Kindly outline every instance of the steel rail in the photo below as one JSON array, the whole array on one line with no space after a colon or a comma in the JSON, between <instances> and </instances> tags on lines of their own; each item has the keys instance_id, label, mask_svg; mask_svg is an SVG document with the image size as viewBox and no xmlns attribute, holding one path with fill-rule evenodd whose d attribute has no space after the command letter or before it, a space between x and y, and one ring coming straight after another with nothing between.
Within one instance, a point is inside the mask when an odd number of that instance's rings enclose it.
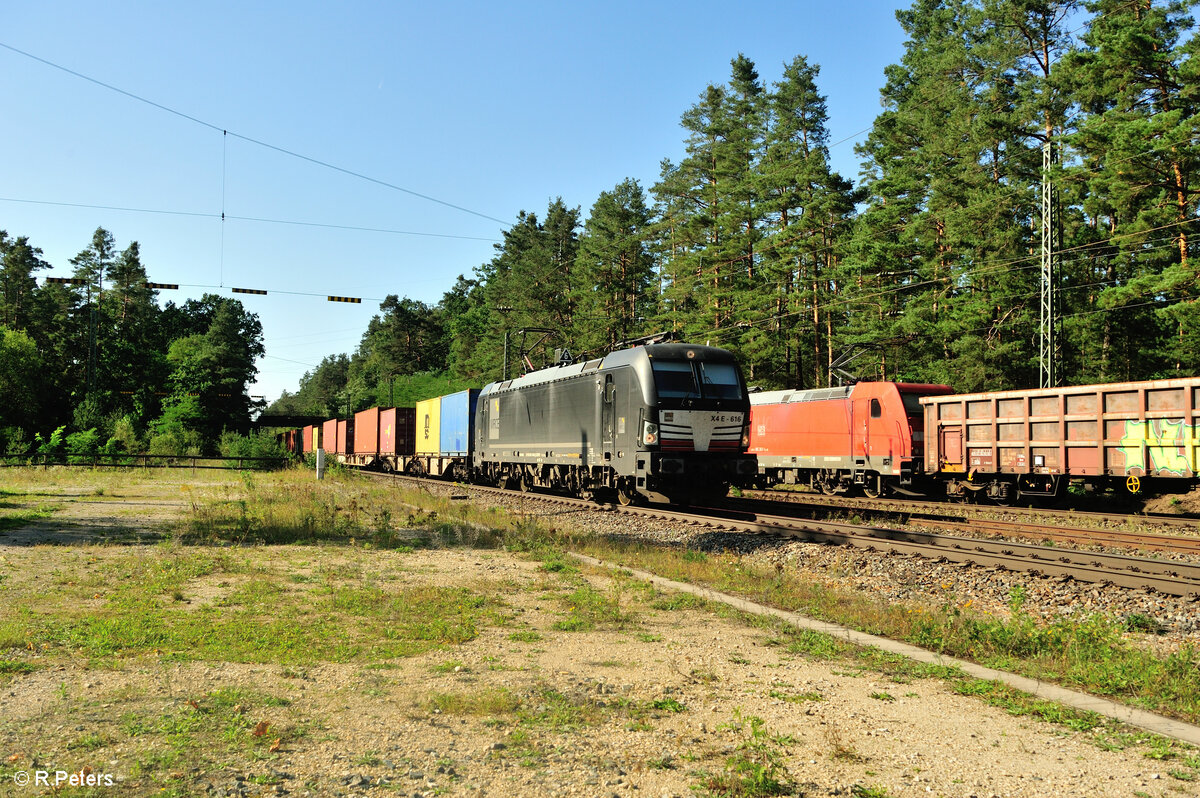
<instances>
[{"instance_id":1,"label":"steel rail","mask_svg":"<svg viewBox=\"0 0 1200 798\"><path fill-rule=\"evenodd\" d=\"M1021 517L1050 517L1071 521L1074 526L1082 521L1101 525L1137 523L1180 528L1200 532L1200 518L1148 513L1131 513L1125 514L1029 507L958 503L889 498L872 499L868 498L765 490L743 491L743 496L751 500L797 504L829 509L856 509L926 518L967 518L982 514L1002 514Z\"/></svg>"},{"instance_id":2,"label":"steel rail","mask_svg":"<svg viewBox=\"0 0 1200 798\"><path fill-rule=\"evenodd\" d=\"M918 522L923 526L955 530L982 532L1005 536L1040 539L1075 545L1098 545L1128 548L1148 551L1178 553L1200 556L1200 537L1189 537L1166 535L1155 533L1140 533L1117 530L1068 528L1043 524L1028 524L1020 522L974 518L964 521L952 521L936 519L922 519Z\"/></svg>"}]
</instances>

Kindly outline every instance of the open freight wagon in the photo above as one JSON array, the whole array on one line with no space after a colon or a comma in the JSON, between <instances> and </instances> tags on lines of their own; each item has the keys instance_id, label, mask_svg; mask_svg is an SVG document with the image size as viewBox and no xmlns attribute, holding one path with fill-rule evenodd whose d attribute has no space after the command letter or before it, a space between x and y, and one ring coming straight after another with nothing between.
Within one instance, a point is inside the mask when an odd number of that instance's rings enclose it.
<instances>
[{"instance_id":1,"label":"open freight wagon","mask_svg":"<svg viewBox=\"0 0 1200 798\"><path fill-rule=\"evenodd\" d=\"M1070 481L1096 487L1120 487L1137 494L1152 479L1155 491L1189 490L1197 481L1199 443L1197 429L1200 419L1200 378L929 397L920 399L925 411L926 471L942 479L950 496L964 496L981 492L1000 502L1024 496L1057 496Z\"/></svg>"}]
</instances>

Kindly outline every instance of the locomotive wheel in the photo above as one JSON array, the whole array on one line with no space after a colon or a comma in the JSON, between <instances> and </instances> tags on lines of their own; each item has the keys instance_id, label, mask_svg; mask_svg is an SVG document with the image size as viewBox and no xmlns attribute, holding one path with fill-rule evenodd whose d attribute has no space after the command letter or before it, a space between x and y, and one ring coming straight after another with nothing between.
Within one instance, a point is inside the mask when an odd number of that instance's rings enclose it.
<instances>
[{"instance_id":1,"label":"locomotive wheel","mask_svg":"<svg viewBox=\"0 0 1200 798\"><path fill-rule=\"evenodd\" d=\"M637 496L636 492L629 488L623 487L616 490L616 496L619 504L623 506L629 506L635 503Z\"/></svg>"},{"instance_id":2,"label":"locomotive wheel","mask_svg":"<svg viewBox=\"0 0 1200 798\"><path fill-rule=\"evenodd\" d=\"M885 491L879 479L870 479L863 485L862 490L865 497L872 499L876 499L883 495Z\"/></svg>"}]
</instances>

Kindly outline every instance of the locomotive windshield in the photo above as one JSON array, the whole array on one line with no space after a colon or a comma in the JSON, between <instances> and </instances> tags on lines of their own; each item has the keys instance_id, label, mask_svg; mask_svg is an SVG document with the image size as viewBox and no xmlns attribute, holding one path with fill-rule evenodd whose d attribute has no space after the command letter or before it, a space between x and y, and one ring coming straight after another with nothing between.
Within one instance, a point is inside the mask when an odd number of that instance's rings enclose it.
<instances>
[{"instance_id":1,"label":"locomotive windshield","mask_svg":"<svg viewBox=\"0 0 1200 798\"><path fill-rule=\"evenodd\" d=\"M921 395L913 393L901 392L902 401L908 415L922 415L923 411L920 402Z\"/></svg>"},{"instance_id":2,"label":"locomotive windshield","mask_svg":"<svg viewBox=\"0 0 1200 798\"><path fill-rule=\"evenodd\" d=\"M700 361L666 361L654 359L652 365L659 398L685 398L742 399L743 393L736 368L731 364Z\"/></svg>"}]
</instances>

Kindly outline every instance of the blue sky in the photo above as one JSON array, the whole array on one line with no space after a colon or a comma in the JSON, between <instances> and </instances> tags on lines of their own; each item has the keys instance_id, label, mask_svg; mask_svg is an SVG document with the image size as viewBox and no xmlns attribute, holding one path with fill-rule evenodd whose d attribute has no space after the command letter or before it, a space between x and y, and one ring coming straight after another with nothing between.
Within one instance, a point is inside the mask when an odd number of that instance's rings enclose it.
<instances>
[{"instance_id":1,"label":"blue sky","mask_svg":"<svg viewBox=\"0 0 1200 798\"><path fill-rule=\"evenodd\" d=\"M819 64L830 117L835 166L847 176L858 176L853 147L877 114L884 67L901 59L904 38L892 2L618 2L345 3L80 3L8 3L0 43L170 109L172 113L0 46L0 86L5 118L0 128L0 229L42 248L55 276L65 276L98 225L112 231L120 249L137 239L151 280L183 286L160 294L163 303L241 287L269 290L269 295L239 297L263 321L266 350L253 393L273 400L328 354L352 353L381 299L391 293L435 304L456 279L492 257L493 245L522 209L540 214L557 195L586 214L599 193L632 176L647 189L657 180L660 160L682 155L680 116L710 84L728 80L730 59L743 52L770 83L798 53ZM361 306L327 302L328 294L364 297ZM391 186L314 164L313 159Z\"/></svg>"}]
</instances>

